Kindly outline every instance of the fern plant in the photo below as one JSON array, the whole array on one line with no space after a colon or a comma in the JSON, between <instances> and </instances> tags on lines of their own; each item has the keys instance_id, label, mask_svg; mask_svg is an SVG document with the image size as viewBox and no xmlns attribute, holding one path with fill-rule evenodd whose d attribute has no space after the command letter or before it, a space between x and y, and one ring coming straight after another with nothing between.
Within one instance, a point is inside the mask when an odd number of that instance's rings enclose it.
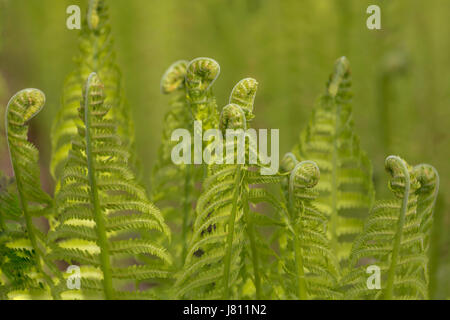
<instances>
[{"instance_id":1,"label":"fern plant","mask_svg":"<svg viewBox=\"0 0 450 320\"><path fill-rule=\"evenodd\" d=\"M117 130L117 124L106 116L110 109L104 102L105 98L102 84L97 74L92 73L86 82L83 101L79 112L82 123L78 128L78 135L73 140L71 149L60 182L61 187L56 196L59 223L49 235L49 239L54 243L51 254L52 258L66 261L71 264L77 262L82 263L81 272L82 286L79 292L75 291L62 292L69 297L97 297L109 299L120 298L142 298L155 297L150 291L137 291L130 292L122 290L120 286L125 281L131 282L150 281L167 278L170 274L167 267L171 264L172 258L166 249L150 238L149 231L161 232L170 237L170 232L157 208L148 200L144 189L138 185L128 163L129 155L120 140ZM135 262L130 265L124 265L124 260L130 255L138 257L146 263Z\"/></svg>"},{"instance_id":2,"label":"fern plant","mask_svg":"<svg viewBox=\"0 0 450 320\"><path fill-rule=\"evenodd\" d=\"M25 89L13 96L7 106L6 131L14 178L0 177L0 299L146 299L150 298L229 299L427 299L429 280L428 258L434 209L439 188L439 175L434 167L424 164L411 167L397 155L386 158L386 168L391 176L389 186L395 198L391 200L374 202L371 165L354 132L350 102L350 74L348 60L339 58L325 90L293 153L286 154L278 174L268 176L260 174L266 163L256 147L255 137L243 131L249 129L254 117L253 108L258 84L255 79L246 78L235 84L227 104L219 115L212 88L220 70L218 63L209 57L177 62L169 67L162 80L162 92L174 94L164 121L163 139L152 177L153 188L151 199L164 209L162 214L148 198L146 190L136 181L133 136L126 133L133 126L125 114L117 69L109 56L103 55L110 52L109 28L105 23L106 12L103 0L90 1L82 43L82 60L77 71L69 77L62 109L54 125L53 175L58 179L54 199L41 189L37 150L27 139L28 123L43 107L46 96L38 89ZM171 131L183 127L193 134L201 134L203 130L220 128L226 139L221 151L223 139L208 140L204 145L212 156L206 164L172 164ZM67 265L80 267L80 287L73 289L68 287ZM380 270L381 288L373 288L368 281L368 266ZM245 147L243 159L234 136L229 136L229 128L243 132ZM97 69L107 78L104 85L96 72L85 73ZM171 244L171 231L166 222L173 228L175 235ZM76 99L81 106L75 113Z\"/></svg>"},{"instance_id":3,"label":"fern plant","mask_svg":"<svg viewBox=\"0 0 450 320\"><path fill-rule=\"evenodd\" d=\"M254 185L272 182L278 178L265 178L255 171L248 165L232 161L236 164L226 164L216 163L216 159L212 159L211 164L208 168L208 176L203 184L203 191L198 200L196 210L197 214L195 220L184 267L178 276L175 286L177 297L220 299L228 299L246 295L244 286L246 278L241 276L247 272L244 265L251 264L251 272L248 279L251 279L255 297L260 299L263 295L262 284L264 274L261 264L261 256L265 254L264 242L255 229L255 221L264 220L259 214L250 210L252 204L271 200L264 190ZM230 99L230 104L223 108L220 118L220 127L224 133L229 129L246 129L253 116L253 103L258 83L253 79L247 78L242 80L234 87ZM235 141L227 141L234 153L226 155L236 160ZM250 141L246 148L246 157L255 152ZM215 147L213 142L210 147ZM226 144L225 149L230 147Z\"/></svg>"},{"instance_id":4,"label":"fern plant","mask_svg":"<svg viewBox=\"0 0 450 320\"><path fill-rule=\"evenodd\" d=\"M7 295L10 299L21 295L31 297L57 298L59 294L56 289L53 277L60 273L48 256L49 249L45 233L36 222L36 218L43 217L50 219L53 215L53 202L51 197L43 191L40 185L40 172L38 164L38 152L34 145L28 141L28 122L41 111L45 103L45 95L38 89L25 89L13 96L7 105L6 114L6 124L7 142L15 178L14 184L17 189L17 193L7 186L2 191L1 203L2 211L1 225L2 231L1 247L6 256L2 258L2 271L6 276L5 286L0 290L3 296ZM13 271L19 261L24 264ZM9 262L13 264L8 267Z\"/></svg>"},{"instance_id":5,"label":"fern plant","mask_svg":"<svg viewBox=\"0 0 450 320\"><path fill-rule=\"evenodd\" d=\"M153 188L152 199L159 207L163 208L163 215L172 222L174 227L182 231L176 232L171 246L178 261L178 265L182 264L186 254L189 231L194 216L195 202L198 197L204 174L203 166L196 166L189 164L173 164L171 156L172 150L176 143L170 139L174 129L182 128L186 129L193 134L194 130L193 124L195 120L202 121L202 125L209 127L216 125L217 106L212 91L212 86L219 74L220 69L217 62L209 58L197 58L190 62L182 60L176 62L169 67L163 76L161 82L161 93L174 95L170 102L171 109L166 113L163 129L162 142L158 154L157 162L153 168L152 181Z\"/></svg>"},{"instance_id":6,"label":"fern plant","mask_svg":"<svg viewBox=\"0 0 450 320\"><path fill-rule=\"evenodd\" d=\"M345 57L341 57L336 61L334 70L328 82L325 94L320 97L318 104L314 110L306 128L301 132L299 144L292 151L299 160L311 160L317 163L321 173L321 178L317 186L319 193L316 203L318 210L325 213L329 218L328 235L331 241L331 249L337 256L342 266L345 266L350 253L352 242L362 230L364 218L373 201L374 193L371 164L365 152L360 149L359 140L354 131L351 102L352 94L350 90L351 82L349 63Z\"/></svg>"},{"instance_id":7,"label":"fern plant","mask_svg":"<svg viewBox=\"0 0 450 320\"><path fill-rule=\"evenodd\" d=\"M341 297L337 290L339 269L337 259L330 247L330 241L326 235L328 220L325 214L317 209L314 202L318 195L318 191L314 188L320 180L320 171L316 163L312 161L305 161L299 162L291 152L284 156L281 169L287 173L286 178L282 185L283 213L287 231L279 238L281 253L283 257L282 270L278 270L284 293L283 298L308 299L337 299Z\"/></svg>"},{"instance_id":8,"label":"fern plant","mask_svg":"<svg viewBox=\"0 0 450 320\"><path fill-rule=\"evenodd\" d=\"M386 160L385 166L391 177L388 185L395 196L395 200L379 201L375 204L365 225L364 231L355 242L351 254L351 263L355 268L346 277L344 284L351 286L346 292L349 298L416 299L428 299L428 286L427 253L430 229L429 227L432 220L432 204L435 200L435 193L438 187L438 175L432 167L427 165L421 165L414 167L409 166L404 160L396 156L389 156ZM374 290L366 285L366 268L368 264L377 266L383 275L380 290ZM357 267L360 262L362 266Z\"/></svg>"},{"instance_id":9,"label":"fern plant","mask_svg":"<svg viewBox=\"0 0 450 320\"><path fill-rule=\"evenodd\" d=\"M130 115L129 108L125 101L122 87L120 70L116 64L110 25L108 21L108 9L105 0L89 0L87 13L83 20L79 38L79 55L75 58L76 68L68 76L64 85L61 107L53 123L51 133L52 148L51 171L54 178L59 181L71 147L72 140L77 134L77 128L81 123L77 112L82 97L83 87L91 72L96 72L101 78L104 84L106 96L105 104L114 106L107 117L115 120L118 124L118 133L124 146L134 148L134 130ZM135 153L131 151L130 155L132 164L136 167Z\"/></svg>"}]
</instances>

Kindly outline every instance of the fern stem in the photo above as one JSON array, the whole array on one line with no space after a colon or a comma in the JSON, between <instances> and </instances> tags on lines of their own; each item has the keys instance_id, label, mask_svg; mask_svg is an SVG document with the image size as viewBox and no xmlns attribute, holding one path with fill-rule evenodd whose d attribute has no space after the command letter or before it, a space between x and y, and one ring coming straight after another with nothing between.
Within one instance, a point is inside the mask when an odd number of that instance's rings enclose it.
<instances>
[{"instance_id":1,"label":"fern stem","mask_svg":"<svg viewBox=\"0 0 450 320\"><path fill-rule=\"evenodd\" d=\"M6 223L5 223L3 215L0 212L0 231L6 231Z\"/></svg>"},{"instance_id":2,"label":"fern stem","mask_svg":"<svg viewBox=\"0 0 450 320\"><path fill-rule=\"evenodd\" d=\"M36 266L38 270L42 275L46 282L49 286L52 297L56 300L61 298L56 291L52 280L44 270L42 263L41 254L41 250L38 245L36 235L34 231L34 226L32 221L32 217L28 210L28 204L26 199L22 192L23 188L21 183L21 179L20 170L17 169L13 161L13 167L14 173L16 177L16 181L20 203L24 214L27 231L31 244L35 252L34 256Z\"/></svg>"},{"instance_id":3,"label":"fern stem","mask_svg":"<svg viewBox=\"0 0 450 320\"><path fill-rule=\"evenodd\" d=\"M384 298L387 300L392 300L393 295L395 272L396 267L402 238L403 228L405 220L406 213L408 208L409 195L410 191L410 178L408 169L403 160L396 156L390 156L389 158L397 159L400 164L405 178L405 188L401 207L400 214L397 226L397 231L395 236L393 249L392 253L390 266L388 272L388 276L386 290Z\"/></svg>"},{"instance_id":4,"label":"fern stem","mask_svg":"<svg viewBox=\"0 0 450 320\"><path fill-rule=\"evenodd\" d=\"M307 293L304 269L302 251L298 233L294 235L294 243L295 259L297 275L298 283L298 296L300 300L307 300Z\"/></svg>"},{"instance_id":5,"label":"fern stem","mask_svg":"<svg viewBox=\"0 0 450 320\"><path fill-rule=\"evenodd\" d=\"M332 180L331 193L331 197L332 207L330 221L331 242L330 244L334 253L338 252L337 225L338 214L337 205L337 194L338 190L337 179L337 167L338 165L337 160L338 156L337 151L338 146L337 145L337 138L339 127L338 129L340 114L340 106L337 106L336 114L334 138L333 139L332 162L332 167L331 176Z\"/></svg>"},{"instance_id":6,"label":"fern stem","mask_svg":"<svg viewBox=\"0 0 450 320\"><path fill-rule=\"evenodd\" d=\"M228 231L226 243L226 253L224 261L224 300L229 300L229 281L231 261L231 257L233 244L234 232L235 221L239 196L240 192L241 172L241 165L237 165L235 174L234 191L232 203L232 209L229 220L228 225Z\"/></svg>"},{"instance_id":7,"label":"fern stem","mask_svg":"<svg viewBox=\"0 0 450 320\"><path fill-rule=\"evenodd\" d=\"M304 265L300 237L301 230L297 227L297 223L292 224L292 218L300 218L300 213L295 212L294 197L294 180L297 173L303 165L310 161L302 161L295 166L290 175L289 183L288 204L289 216L288 214L289 222L292 226L290 229L292 230L294 239L294 245L295 261L297 277L297 294L300 300L308 300L306 285L304 269Z\"/></svg>"},{"instance_id":8,"label":"fern stem","mask_svg":"<svg viewBox=\"0 0 450 320\"><path fill-rule=\"evenodd\" d=\"M250 242L252 261L254 272L254 282L256 294L256 299L261 299L261 279L260 274L259 259L256 242L255 235L254 225L249 218L249 209L247 197L247 191L244 196L247 199L243 202L245 203L244 214L246 218L247 230Z\"/></svg>"},{"instance_id":9,"label":"fern stem","mask_svg":"<svg viewBox=\"0 0 450 320\"><path fill-rule=\"evenodd\" d=\"M93 77L97 77L95 73L91 73L87 82L84 102L85 122L86 150L86 154L88 169L88 175L90 188L90 192L93 205L94 214L96 225L96 230L98 238L98 244L100 248L100 258L103 275L103 283L105 294L105 298L109 300L113 298L113 292L110 256L104 218L101 211L97 184L95 174L95 169L92 151L90 128L90 104L89 106L90 99L89 95L91 82Z\"/></svg>"},{"instance_id":10,"label":"fern stem","mask_svg":"<svg viewBox=\"0 0 450 320\"><path fill-rule=\"evenodd\" d=\"M43 277L50 289L53 299L59 299L60 297L56 291L51 278L44 270L43 263L43 259L41 259L42 252L38 244L35 232L31 214L29 211L27 199L24 193L25 188L22 184L22 176L20 167L15 160L13 155L12 146L10 141L9 128L9 109L11 103L16 103L15 100L21 93L20 91L8 102L6 110L5 125L7 140L7 144L14 175L16 180L16 184L19 200L25 219L26 227L29 239L30 239L31 245L34 251L33 258L35 262L37 270L41 273ZM41 109L42 107L45 102L42 103ZM45 95L43 100L45 101Z\"/></svg>"},{"instance_id":11,"label":"fern stem","mask_svg":"<svg viewBox=\"0 0 450 320\"><path fill-rule=\"evenodd\" d=\"M182 233L182 244L183 242L181 261L184 261L185 259L187 249L188 241L187 243L188 221L191 203L190 202L190 183L192 166L190 165L186 165L185 177L184 186L184 193L183 210Z\"/></svg>"}]
</instances>

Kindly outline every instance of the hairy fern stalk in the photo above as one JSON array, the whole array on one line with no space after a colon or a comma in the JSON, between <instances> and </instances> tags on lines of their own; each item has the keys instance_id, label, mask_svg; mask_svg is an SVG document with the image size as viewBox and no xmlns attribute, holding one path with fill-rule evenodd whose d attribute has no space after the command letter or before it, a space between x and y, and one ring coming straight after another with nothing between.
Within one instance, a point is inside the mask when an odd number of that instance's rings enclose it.
<instances>
[{"instance_id":1,"label":"hairy fern stalk","mask_svg":"<svg viewBox=\"0 0 450 320\"><path fill-rule=\"evenodd\" d=\"M177 61L168 68L161 81L161 93L171 95L170 108L164 117L162 140L152 175L152 189L149 197L137 179L133 127L123 95L119 72L112 51L112 42L105 0L90 0L80 36L80 49L76 68L68 77L64 88L62 105L52 128L52 149L51 172L56 181L54 196L47 194L41 186L38 151L28 139L28 123L41 111L45 103L45 94L37 89L24 89L13 96L6 107L6 135L14 177L0 176L0 299L369 299L429 299L429 259L433 213L439 188L439 176L435 168L426 164L411 166L399 156L387 156L385 167L390 176L389 187L393 195L391 199L375 201L371 164L365 152L361 150L352 119L350 67L346 57L338 58L326 87L296 145L283 159L279 171L269 176L260 174L265 162L252 134L245 136L244 162L240 161L235 139L226 139L222 151L226 156L223 162L218 138L204 141L203 145L212 157L208 163L174 164L170 155L177 141L172 141L172 130L182 128L192 134L218 128L226 138L229 129L244 130L251 128L258 82L252 78L245 78L236 84L225 107L219 112L212 88L220 72L219 63L208 57ZM191 142L191 154L205 150L195 150ZM79 270L75 276L67 270ZM194 125L194 121L201 121L202 126Z\"/></svg>"}]
</instances>

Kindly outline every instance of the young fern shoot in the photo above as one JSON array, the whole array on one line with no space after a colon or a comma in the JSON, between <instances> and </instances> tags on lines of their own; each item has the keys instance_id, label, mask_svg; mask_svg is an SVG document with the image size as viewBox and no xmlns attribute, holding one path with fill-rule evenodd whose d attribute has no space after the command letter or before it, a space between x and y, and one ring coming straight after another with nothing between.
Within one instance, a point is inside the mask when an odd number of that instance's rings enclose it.
<instances>
[{"instance_id":1,"label":"young fern shoot","mask_svg":"<svg viewBox=\"0 0 450 320\"><path fill-rule=\"evenodd\" d=\"M193 228L194 229L183 269L178 276L176 286L178 297L218 299L231 299L239 297L242 281L240 277L245 257L244 251L251 250L252 264L257 297L260 295L260 278L261 268L258 264L258 253L256 248L259 244L255 238L250 210L250 203L255 195L262 196L256 192L250 192L249 181L258 181L255 172L250 171L248 165L236 161L236 147L234 139L230 142L228 138L224 149L234 150L231 154L227 154L226 164L215 158L211 159L208 169L208 176L203 185L203 192L198 200L196 217ZM248 78L241 81L233 90L231 101L235 101L241 104L230 104L223 108L220 119L220 127L225 135L227 129L238 129L245 130L247 126L246 114L252 114L254 96L256 92L257 82L253 79ZM256 152L250 142L246 152L246 158L251 152ZM215 143L211 142L208 147L215 148ZM248 247L246 239L251 243ZM234 160L232 165L228 160Z\"/></svg>"},{"instance_id":2,"label":"young fern shoot","mask_svg":"<svg viewBox=\"0 0 450 320\"><path fill-rule=\"evenodd\" d=\"M292 153L288 153L283 160L283 170L288 172L288 182L283 184L283 191L285 207L287 239L281 247L286 275L283 278L286 298L307 299L339 299L339 294L335 289L337 284L339 269L337 261L329 245L329 240L326 235L327 225L327 217L314 206L314 202L319 192L314 188L319 181L320 173L318 166L312 161L307 161L298 162Z\"/></svg>"},{"instance_id":3,"label":"young fern shoot","mask_svg":"<svg viewBox=\"0 0 450 320\"><path fill-rule=\"evenodd\" d=\"M6 130L8 146L17 188L17 197L20 207L21 215L25 223L23 231L8 233L11 237L5 247L14 250L21 251L33 261L33 268L38 276L33 276L31 271L27 276L29 279L28 283L29 296L33 297L33 291L41 297L45 297L45 292L49 293L51 298L57 299L60 295L55 288L53 276L59 272L48 257L49 250L45 233L34 223L33 218L46 216L50 218L53 213L53 202L51 197L42 190L40 183L40 172L38 164L39 153L33 144L28 141L28 122L41 111L45 103L45 96L43 92L37 89L24 89L12 97L7 106L6 113ZM16 292L9 295L10 299L21 292Z\"/></svg>"},{"instance_id":4,"label":"young fern shoot","mask_svg":"<svg viewBox=\"0 0 450 320\"><path fill-rule=\"evenodd\" d=\"M192 128L192 116L190 112L186 97L186 89L185 84L186 72L188 61L181 60L172 64L163 75L161 82L161 91L165 94L172 94L173 96L170 101L170 105L171 109L165 115L164 120L162 138L162 142L159 148L157 161L153 168L152 175L152 200L161 208L164 218L171 221L174 227L181 229L181 232L175 232L174 237L171 243L171 250L176 258L177 266L182 265L186 251L189 224L194 214L193 203L198 196L198 192L195 188L194 181L200 181L201 175L195 178L195 174L200 174L199 170L194 170L190 164L174 164L172 160L172 151L176 143L172 138L172 133L179 128Z\"/></svg>"},{"instance_id":5,"label":"young fern shoot","mask_svg":"<svg viewBox=\"0 0 450 320\"><path fill-rule=\"evenodd\" d=\"M429 198L430 190L436 190L438 178L436 171L424 164L413 168L398 156L390 156L386 159L385 166L391 177L388 185L395 196L394 200L376 202L365 225L364 231L355 241L350 258L350 262L353 267L342 282L347 285L346 296L350 298L363 299L428 299L427 243L429 236L429 224L434 200ZM367 264L374 265L380 268L381 276L381 290L374 290L366 284L367 277L366 270ZM417 202L421 198L422 206ZM431 206L422 204L431 202Z\"/></svg>"},{"instance_id":6,"label":"young fern shoot","mask_svg":"<svg viewBox=\"0 0 450 320\"><path fill-rule=\"evenodd\" d=\"M195 202L198 197L205 170L202 166L195 166L191 164L174 164L172 160L172 151L176 143L172 139L172 133L175 129L184 128L192 134L194 131L193 126L194 120L200 121L207 126L216 125L217 108L211 87L219 74L220 68L217 62L209 58L198 58L190 62L181 60L172 64L163 75L161 83L161 91L166 94L174 94L170 102L171 109L165 116L163 131L163 140L158 153L158 160L153 169L152 182L152 200L163 208L163 213L165 217L174 223L174 227L180 228L182 232L176 232L171 247L178 261L177 265L181 266L185 258L189 236L189 229L192 225L192 220L195 214ZM214 114L214 117L209 118L204 115Z\"/></svg>"},{"instance_id":7,"label":"young fern shoot","mask_svg":"<svg viewBox=\"0 0 450 320\"><path fill-rule=\"evenodd\" d=\"M220 73L220 66L216 61L210 58L196 58L189 63L187 67L186 82L186 93L188 104L190 108L193 120L201 121L203 130L214 129L218 127L219 115L216 100L212 92L212 87Z\"/></svg>"}]
</instances>

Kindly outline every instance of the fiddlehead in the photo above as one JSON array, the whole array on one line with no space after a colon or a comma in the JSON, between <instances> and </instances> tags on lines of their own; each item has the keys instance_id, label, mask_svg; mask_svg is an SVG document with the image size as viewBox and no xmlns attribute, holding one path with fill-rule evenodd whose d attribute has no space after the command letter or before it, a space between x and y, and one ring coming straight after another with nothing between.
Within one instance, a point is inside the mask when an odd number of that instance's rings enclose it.
<instances>
[{"instance_id":1,"label":"fiddlehead","mask_svg":"<svg viewBox=\"0 0 450 320\"><path fill-rule=\"evenodd\" d=\"M425 236L424 246L426 251L428 251L430 244L430 235L433 222L433 214L439 190L439 185L440 181L438 172L433 166L426 164L421 164L414 167L415 174L421 186L418 191L418 209L417 207L418 214L421 218L421 232L423 232Z\"/></svg>"},{"instance_id":2,"label":"fiddlehead","mask_svg":"<svg viewBox=\"0 0 450 320\"><path fill-rule=\"evenodd\" d=\"M236 104L240 106L244 110L247 121L251 121L254 116L253 112L254 102L258 86L258 82L252 78L247 78L238 82L233 89L229 101L230 104Z\"/></svg>"},{"instance_id":3,"label":"fiddlehead","mask_svg":"<svg viewBox=\"0 0 450 320\"><path fill-rule=\"evenodd\" d=\"M220 74L220 66L216 61L210 58L197 58L192 60L187 67L186 82L186 88L187 98L191 111L194 120L201 121L204 130L215 128L217 128L218 114L216 101L212 93L212 86Z\"/></svg>"},{"instance_id":4,"label":"fiddlehead","mask_svg":"<svg viewBox=\"0 0 450 320\"><path fill-rule=\"evenodd\" d=\"M183 263L187 244L188 229L194 214L193 206L193 202L198 196L198 191L195 189L194 182L201 180L201 172L195 168L188 164L174 164L171 157L172 151L177 142L171 140L172 133L179 128L191 129L192 125L192 119L186 99L185 86L186 72L188 61L181 60L172 64L163 75L161 82L161 93L173 95L170 101L170 109L165 115L164 120L162 138L162 142L159 148L157 161L152 172L152 200L160 207L165 218L173 222L176 228L181 228L181 232L176 232L170 246L175 256L180 258L179 264Z\"/></svg>"},{"instance_id":5,"label":"fiddlehead","mask_svg":"<svg viewBox=\"0 0 450 320\"><path fill-rule=\"evenodd\" d=\"M422 227L423 215L418 210L418 192L421 188L421 183L417 176L417 168L412 168L402 159L396 156L390 156L386 159L385 166L391 176L389 187L395 196L395 200L385 201L377 201L372 210L365 225L363 233L356 240L352 250L350 262L354 269L349 272L343 282L350 286L346 293L349 298L419 299L426 299L428 295L427 290L428 277L427 273L426 236ZM366 283L366 268L368 263L378 266L381 272L381 290L371 290ZM362 262L362 266L357 265Z\"/></svg>"},{"instance_id":6,"label":"fiddlehead","mask_svg":"<svg viewBox=\"0 0 450 320\"><path fill-rule=\"evenodd\" d=\"M326 235L327 223L327 217L314 206L314 201L319 192L314 188L319 181L320 173L318 166L312 161L306 161L298 162L293 154L288 153L283 160L283 169L289 173L287 184L284 184L284 196L288 236L286 245L281 247L286 275L282 277L285 281L289 279L285 288L285 298L310 299L337 299L339 295L334 288L337 286L338 266L337 261L332 252Z\"/></svg>"},{"instance_id":7,"label":"fiddlehead","mask_svg":"<svg viewBox=\"0 0 450 320\"><path fill-rule=\"evenodd\" d=\"M203 185L203 191L198 201L196 210L197 214L193 227L193 234L190 241L183 270L179 273L175 288L179 297L200 298L235 298L241 296L242 279L240 273L248 273L253 275L254 295L259 299L262 295L262 280L264 276L261 254L271 250L264 246L265 241L255 230L256 221L265 220L263 215L250 211L250 203L271 202L269 197L261 187L250 188L250 184L263 184L273 180L262 178L259 173L251 170L247 162L241 164L237 163L236 143L233 139L226 141L225 147L230 146L231 153L226 155L228 164L222 164L214 158L208 168L208 176ZM229 129L245 129L247 124L246 114L241 105L235 104L230 104L223 108L219 121L219 126L224 134ZM240 93L241 97L250 97L256 90L256 81L251 79L252 86L243 87ZM246 145L246 160L252 150ZM245 269L243 263L248 255L250 264L245 263ZM238 104L243 104L245 100L236 100ZM244 92L245 88L249 88L250 93ZM247 105L250 114L253 108ZM246 83L248 80L239 83Z\"/></svg>"},{"instance_id":8,"label":"fiddlehead","mask_svg":"<svg viewBox=\"0 0 450 320\"><path fill-rule=\"evenodd\" d=\"M6 113L6 129L8 148L12 164L17 192L17 197L24 224L22 232L10 233L10 241L5 245L11 249L21 251L32 261L35 269L39 274L30 284L30 288L39 291L40 289L49 290L53 298L59 298L58 294L55 290L52 276L57 270L47 256L49 250L45 234L33 223L33 217L50 216L52 211L52 200L49 195L42 190L40 183L40 172L38 164L39 153L33 144L28 141L28 122L41 111L45 103L45 96L43 92L37 89L24 89L12 97L7 106ZM10 194L10 200L16 198ZM3 223L7 234L6 223ZM13 200L12 204L17 203Z\"/></svg>"}]
</instances>

